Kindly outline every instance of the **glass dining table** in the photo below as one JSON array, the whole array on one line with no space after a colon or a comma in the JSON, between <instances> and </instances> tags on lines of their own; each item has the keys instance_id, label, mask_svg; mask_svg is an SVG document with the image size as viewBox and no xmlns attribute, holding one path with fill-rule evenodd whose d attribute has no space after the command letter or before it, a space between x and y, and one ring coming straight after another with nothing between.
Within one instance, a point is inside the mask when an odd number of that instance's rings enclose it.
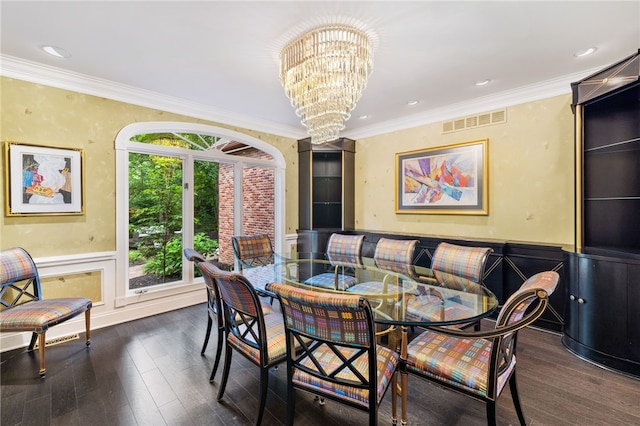
<instances>
[{"instance_id":1,"label":"glass dining table","mask_svg":"<svg viewBox=\"0 0 640 426\"><path fill-rule=\"evenodd\" d=\"M281 259L280 263L247 269L243 273L261 296L276 297L269 289L269 284L273 282L285 283L315 291L328 291L359 294L368 300L373 310L380 340L393 349L399 351L401 361L406 360L409 331L416 327L442 326L472 323L492 314L498 306L498 299L489 289L482 285L461 277L414 265L412 274L405 274L395 271L377 268L372 259L364 258L361 265L348 264L337 266L331 264L326 260L302 258L298 259ZM330 288L314 286L306 283L311 277L322 274L347 274L355 279L355 284L347 288L341 288L338 279ZM406 424L407 376L404 369L400 369L401 418L402 424Z\"/></svg>"}]
</instances>

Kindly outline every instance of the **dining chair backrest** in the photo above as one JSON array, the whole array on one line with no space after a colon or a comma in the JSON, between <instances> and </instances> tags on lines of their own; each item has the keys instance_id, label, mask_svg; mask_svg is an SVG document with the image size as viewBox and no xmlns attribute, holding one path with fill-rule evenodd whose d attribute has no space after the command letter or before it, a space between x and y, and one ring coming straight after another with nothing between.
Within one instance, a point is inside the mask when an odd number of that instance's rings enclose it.
<instances>
[{"instance_id":1,"label":"dining chair backrest","mask_svg":"<svg viewBox=\"0 0 640 426\"><path fill-rule=\"evenodd\" d=\"M206 261L203 255L197 251L193 249L189 248L185 248L183 251L184 254L186 259L197 264L197 263Z\"/></svg>"},{"instance_id":2,"label":"dining chair backrest","mask_svg":"<svg viewBox=\"0 0 640 426\"><path fill-rule=\"evenodd\" d=\"M496 328L503 327L518 321L524 316L527 309L534 300L532 299L523 301L518 304L513 304L514 300L518 300L520 294L533 289L540 289L544 291L547 297L551 296L557 287L559 279L559 274L554 271L546 271L535 274L524 282L519 289L508 298L500 312L496 321Z\"/></svg>"},{"instance_id":3,"label":"dining chair backrest","mask_svg":"<svg viewBox=\"0 0 640 426\"><path fill-rule=\"evenodd\" d=\"M222 311L220 304L220 299L217 287L209 274L202 274L207 292L207 304L209 312L215 317L219 325L223 324ZM202 273L200 266L201 263L205 263L205 257L194 249L186 248L183 251L186 258L194 263L198 269Z\"/></svg>"},{"instance_id":4,"label":"dining chair backrest","mask_svg":"<svg viewBox=\"0 0 640 426\"><path fill-rule=\"evenodd\" d=\"M335 400L368 412L370 416L370 424L376 424L377 409L387 387L394 386L393 379L399 358L396 352L376 344L374 319L371 306L365 298L356 294L350 294L316 291L274 282L269 287L279 298L283 314L287 339L288 419L293 419L293 389L300 389ZM300 347L296 353L293 347L296 342Z\"/></svg>"},{"instance_id":5,"label":"dining chair backrest","mask_svg":"<svg viewBox=\"0 0 640 426\"><path fill-rule=\"evenodd\" d=\"M265 234L232 236L232 244L234 253L240 264L241 270L247 267L251 267L268 265L274 263L274 253L270 238Z\"/></svg>"},{"instance_id":6,"label":"dining chair backrest","mask_svg":"<svg viewBox=\"0 0 640 426\"><path fill-rule=\"evenodd\" d=\"M481 247L470 247L441 242L437 246L432 258L431 269L456 275L473 281L478 283L482 283L485 268L489 255L493 252L493 248Z\"/></svg>"},{"instance_id":7,"label":"dining chair backrest","mask_svg":"<svg viewBox=\"0 0 640 426\"><path fill-rule=\"evenodd\" d=\"M225 328L227 335L231 335L243 344L255 348L257 359L267 364L268 358L266 351L266 332L264 324L264 315L259 298L250 282L242 274L224 271L209 263L201 263L197 265L204 275L214 280L223 304Z\"/></svg>"},{"instance_id":8,"label":"dining chair backrest","mask_svg":"<svg viewBox=\"0 0 640 426\"><path fill-rule=\"evenodd\" d=\"M374 256L375 266L381 269L388 270L399 273L411 278L415 276L413 261L413 257L418 240L403 240L384 238L380 238L376 245Z\"/></svg>"},{"instance_id":9,"label":"dining chair backrest","mask_svg":"<svg viewBox=\"0 0 640 426\"><path fill-rule=\"evenodd\" d=\"M339 266L362 267L363 265L361 253L364 239L364 235L349 235L333 233L328 240L326 253L327 258L332 265Z\"/></svg>"}]
</instances>

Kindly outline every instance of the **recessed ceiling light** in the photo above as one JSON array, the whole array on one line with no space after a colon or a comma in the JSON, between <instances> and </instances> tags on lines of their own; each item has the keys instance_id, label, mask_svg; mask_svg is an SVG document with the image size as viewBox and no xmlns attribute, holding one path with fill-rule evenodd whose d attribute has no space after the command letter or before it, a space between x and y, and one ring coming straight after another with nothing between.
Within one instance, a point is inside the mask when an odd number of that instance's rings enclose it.
<instances>
[{"instance_id":1,"label":"recessed ceiling light","mask_svg":"<svg viewBox=\"0 0 640 426\"><path fill-rule=\"evenodd\" d=\"M64 49L56 46L48 45L39 46L42 50L50 55L60 58L69 58L71 55Z\"/></svg>"},{"instance_id":2,"label":"recessed ceiling light","mask_svg":"<svg viewBox=\"0 0 640 426\"><path fill-rule=\"evenodd\" d=\"M416 105L420 102L417 100L411 100L407 102L407 105L412 106Z\"/></svg>"},{"instance_id":3,"label":"recessed ceiling light","mask_svg":"<svg viewBox=\"0 0 640 426\"><path fill-rule=\"evenodd\" d=\"M598 49L595 47L590 47L590 48L577 52L573 55L576 57L581 57L589 55L595 52Z\"/></svg>"},{"instance_id":4,"label":"recessed ceiling light","mask_svg":"<svg viewBox=\"0 0 640 426\"><path fill-rule=\"evenodd\" d=\"M489 79L482 79L484 80L479 80L475 82L475 85L478 86L484 86L488 84L491 80Z\"/></svg>"},{"instance_id":5,"label":"recessed ceiling light","mask_svg":"<svg viewBox=\"0 0 640 426\"><path fill-rule=\"evenodd\" d=\"M365 114L363 116L362 114L359 118L361 119L365 119L369 118L369 115Z\"/></svg>"}]
</instances>

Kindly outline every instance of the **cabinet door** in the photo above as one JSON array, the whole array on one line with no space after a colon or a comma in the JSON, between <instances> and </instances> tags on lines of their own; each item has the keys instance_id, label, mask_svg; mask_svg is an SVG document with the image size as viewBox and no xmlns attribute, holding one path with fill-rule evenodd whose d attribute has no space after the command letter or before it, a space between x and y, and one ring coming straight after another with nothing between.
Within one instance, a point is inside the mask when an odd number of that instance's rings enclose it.
<instances>
[{"instance_id":1,"label":"cabinet door","mask_svg":"<svg viewBox=\"0 0 640 426\"><path fill-rule=\"evenodd\" d=\"M603 260L581 257L579 265L579 292L573 302L578 306L579 314L579 333L576 337L578 341L593 349L615 356L624 357L628 347L627 338L627 264Z\"/></svg>"},{"instance_id":2,"label":"cabinet door","mask_svg":"<svg viewBox=\"0 0 640 426\"><path fill-rule=\"evenodd\" d=\"M580 309L581 305L577 301L580 294L579 276L578 272L581 257L573 254L569 254L564 257L566 275L567 277L567 293L565 301L565 335L577 341L582 342L580 338Z\"/></svg>"}]
</instances>

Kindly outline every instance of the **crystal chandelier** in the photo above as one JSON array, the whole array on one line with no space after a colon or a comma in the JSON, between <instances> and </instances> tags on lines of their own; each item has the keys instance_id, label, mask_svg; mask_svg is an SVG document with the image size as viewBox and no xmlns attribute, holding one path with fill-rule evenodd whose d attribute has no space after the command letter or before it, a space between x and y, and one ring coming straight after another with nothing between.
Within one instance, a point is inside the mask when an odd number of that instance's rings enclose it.
<instances>
[{"instance_id":1,"label":"crystal chandelier","mask_svg":"<svg viewBox=\"0 0 640 426\"><path fill-rule=\"evenodd\" d=\"M285 46L280 55L280 79L285 91L311 138L311 143L320 144L339 139L339 132L343 129L364 89L373 66L373 45L369 36L362 31L349 26L336 24L317 28L301 36Z\"/></svg>"}]
</instances>

